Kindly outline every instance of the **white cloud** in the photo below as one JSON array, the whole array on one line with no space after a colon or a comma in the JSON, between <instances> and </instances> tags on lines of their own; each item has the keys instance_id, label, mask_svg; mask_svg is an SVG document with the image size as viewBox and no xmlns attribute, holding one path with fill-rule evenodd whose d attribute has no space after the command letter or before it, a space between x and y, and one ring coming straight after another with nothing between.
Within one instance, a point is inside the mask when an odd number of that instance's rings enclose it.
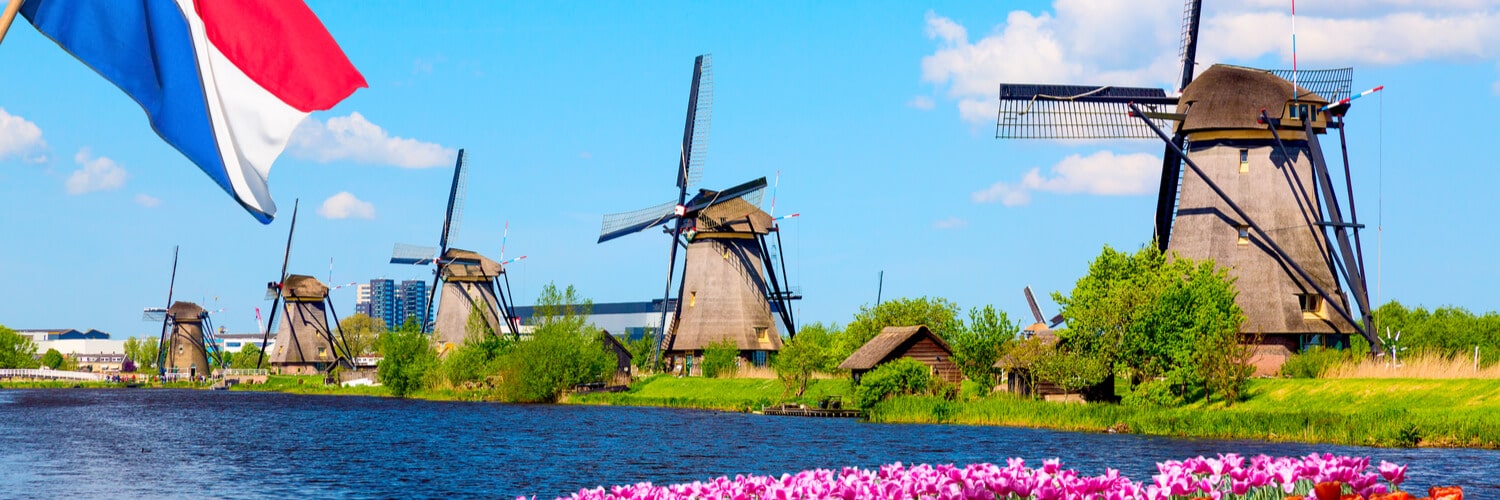
<instances>
[{"instance_id":1,"label":"white cloud","mask_svg":"<svg viewBox=\"0 0 1500 500\"><path fill-rule=\"evenodd\" d=\"M360 200L351 193L345 191L336 194L325 200L316 212L327 219L345 219L350 218L375 219L375 207L371 203Z\"/></svg>"},{"instance_id":2,"label":"white cloud","mask_svg":"<svg viewBox=\"0 0 1500 500\"><path fill-rule=\"evenodd\" d=\"M1181 68L1178 57L1182 3L1174 0L1117 1L1113 0L1055 0L1049 12L1013 11L986 35L972 42L966 29L955 21L930 11L926 14L926 35L937 44L933 53L921 59L922 81L933 84L955 102L962 119L979 125L995 120L997 86L1003 82L1101 84L1174 88ZM1417 0L1333 0L1304 8L1297 19L1299 65L1305 67L1341 67L1355 65L1394 65L1430 60L1473 63L1500 58L1500 0L1421 1ZM1291 22L1289 6L1284 0L1254 0L1246 2L1215 2L1205 6L1200 34L1199 71L1217 62L1265 65L1265 56L1284 68L1291 66Z\"/></svg>"},{"instance_id":3,"label":"white cloud","mask_svg":"<svg viewBox=\"0 0 1500 500\"><path fill-rule=\"evenodd\" d=\"M4 109L0 107L0 159L14 156L19 157L26 161L38 163L45 162L47 158L39 153L45 148L46 144L42 137L42 132L38 126L19 116L9 114Z\"/></svg>"},{"instance_id":4,"label":"white cloud","mask_svg":"<svg viewBox=\"0 0 1500 500\"><path fill-rule=\"evenodd\" d=\"M139 193L134 197L134 201L138 204L145 207L156 207L161 203L160 199L154 197L143 193Z\"/></svg>"},{"instance_id":5,"label":"white cloud","mask_svg":"<svg viewBox=\"0 0 1500 500\"><path fill-rule=\"evenodd\" d=\"M922 110L931 110L935 108L935 102L931 97L919 95L912 98L907 104L910 107Z\"/></svg>"},{"instance_id":6,"label":"white cloud","mask_svg":"<svg viewBox=\"0 0 1500 500\"><path fill-rule=\"evenodd\" d=\"M943 230L967 228L968 222L961 218L955 216L940 220L934 222L934 228Z\"/></svg>"},{"instance_id":7,"label":"white cloud","mask_svg":"<svg viewBox=\"0 0 1500 500\"><path fill-rule=\"evenodd\" d=\"M69 194L76 195L97 191L118 189L124 185L127 176L126 171L113 160L106 157L93 157L88 148L83 148L75 154L74 161L82 167L75 171L66 179L65 184L66 189Z\"/></svg>"},{"instance_id":8,"label":"white cloud","mask_svg":"<svg viewBox=\"0 0 1500 500\"><path fill-rule=\"evenodd\" d=\"M294 156L324 163L346 160L367 164L389 165L406 168L424 168L451 165L457 153L455 149L413 139L390 136L380 127L368 121L357 111L348 116L331 118L324 122L311 118L304 121L292 136L289 149Z\"/></svg>"},{"instance_id":9,"label":"white cloud","mask_svg":"<svg viewBox=\"0 0 1500 500\"><path fill-rule=\"evenodd\" d=\"M1065 194L1081 193L1099 195L1136 195L1150 193L1156 186L1160 172L1161 159L1155 155L1141 153L1121 155L1108 151L1100 151L1088 156L1070 155L1051 168L1048 177L1044 177L1037 167L1024 174L1020 181L1014 183L998 182L985 189L972 193L970 198L977 203L1001 203L1006 206L1026 205L1030 202L1032 192L1038 191Z\"/></svg>"}]
</instances>

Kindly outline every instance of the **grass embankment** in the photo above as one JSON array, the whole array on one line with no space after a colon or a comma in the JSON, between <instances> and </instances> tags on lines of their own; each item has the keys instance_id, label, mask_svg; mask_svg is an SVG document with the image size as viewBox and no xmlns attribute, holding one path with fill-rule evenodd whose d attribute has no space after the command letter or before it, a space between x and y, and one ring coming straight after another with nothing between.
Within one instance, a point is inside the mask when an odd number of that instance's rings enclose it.
<instances>
[{"instance_id":1,"label":"grass embankment","mask_svg":"<svg viewBox=\"0 0 1500 500\"><path fill-rule=\"evenodd\" d=\"M948 423L1049 428L1080 431L1103 431L1111 428L1133 433L1179 437L1238 438L1381 446L1423 446L1500 448L1500 380L1470 379L1427 380L1407 379L1267 379L1251 381L1248 399L1232 406L1196 404L1178 408L1148 408L1106 404L1062 404L1033 401L1002 395L966 401L948 401L927 397L906 397L884 401L867 413L871 421L898 423Z\"/></svg>"},{"instance_id":2,"label":"grass embankment","mask_svg":"<svg viewBox=\"0 0 1500 500\"><path fill-rule=\"evenodd\" d=\"M327 385L323 383L324 377L320 375L303 376L287 375L268 375L266 383L250 384L238 384L230 386L230 390L237 391L278 392L296 394L325 395L352 395L375 396L390 396L389 390L381 386L363 386L345 387L337 385Z\"/></svg>"},{"instance_id":3,"label":"grass embankment","mask_svg":"<svg viewBox=\"0 0 1500 500\"><path fill-rule=\"evenodd\" d=\"M839 396L846 406L853 401L850 383L847 379L817 379L810 381L802 398L783 398L784 385L776 379L750 379L746 378L710 379L697 377L681 378L659 375L632 383L628 391L616 393L596 393L569 396L565 402L572 404L583 404L688 408L733 411L747 411L760 410L763 406L784 403L800 403L812 406L830 396Z\"/></svg>"}]
</instances>

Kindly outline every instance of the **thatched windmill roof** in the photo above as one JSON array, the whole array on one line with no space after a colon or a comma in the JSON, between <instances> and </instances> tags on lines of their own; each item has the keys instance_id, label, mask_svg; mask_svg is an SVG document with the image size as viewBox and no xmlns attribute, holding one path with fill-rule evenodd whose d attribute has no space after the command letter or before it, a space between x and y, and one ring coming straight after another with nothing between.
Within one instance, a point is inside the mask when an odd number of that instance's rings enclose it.
<instances>
[{"instance_id":1,"label":"thatched windmill roof","mask_svg":"<svg viewBox=\"0 0 1500 500\"><path fill-rule=\"evenodd\" d=\"M839 365L839 369L852 370L868 370L885 361L902 346L917 337L924 336L929 337L945 351L951 354L951 347L942 339L933 333L924 325L899 327L886 327L875 337L863 345Z\"/></svg>"},{"instance_id":2,"label":"thatched windmill roof","mask_svg":"<svg viewBox=\"0 0 1500 500\"><path fill-rule=\"evenodd\" d=\"M298 299L303 300L321 300L328 295L329 287L312 276L292 274L283 281L282 293L284 298L290 300Z\"/></svg>"},{"instance_id":3,"label":"thatched windmill roof","mask_svg":"<svg viewBox=\"0 0 1500 500\"><path fill-rule=\"evenodd\" d=\"M176 301L169 309L169 313L175 323L201 323L201 316L205 313L204 309L195 303L184 301Z\"/></svg>"},{"instance_id":4,"label":"thatched windmill roof","mask_svg":"<svg viewBox=\"0 0 1500 500\"><path fill-rule=\"evenodd\" d=\"M1184 133L1213 130L1240 129L1266 130L1266 125L1257 121L1262 109L1266 110L1274 117L1278 117L1293 95L1293 84L1266 70L1219 64L1211 67L1198 76L1184 90L1180 99L1179 111L1186 109L1186 116L1179 130ZM1297 87L1298 100L1319 106L1329 103L1326 99L1304 88Z\"/></svg>"},{"instance_id":5,"label":"thatched windmill roof","mask_svg":"<svg viewBox=\"0 0 1500 500\"><path fill-rule=\"evenodd\" d=\"M456 278L461 279L465 278L478 279L491 278L499 276L503 273L503 268L499 263L476 252L458 249L450 249L442 255L442 261L449 262L455 260L478 261L478 264L448 264L443 266L443 273L444 279Z\"/></svg>"},{"instance_id":6,"label":"thatched windmill roof","mask_svg":"<svg viewBox=\"0 0 1500 500\"><path fill-rule=\"evenodd\" d=\"M702 231L729 232L753 232L761 234L767 234L772 224L771 217L766 213L742 198L731 199L700 211L697 218L699 222L698 229Z\"/></svg>"}]
</instances>

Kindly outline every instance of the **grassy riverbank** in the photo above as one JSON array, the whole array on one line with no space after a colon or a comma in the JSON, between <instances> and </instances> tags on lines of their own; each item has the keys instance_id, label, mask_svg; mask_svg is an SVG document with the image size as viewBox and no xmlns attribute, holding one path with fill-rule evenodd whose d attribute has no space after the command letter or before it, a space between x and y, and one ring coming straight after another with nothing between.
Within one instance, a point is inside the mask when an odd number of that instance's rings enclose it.
<instances>
[{"instance_id":1,"label":"grassy riverbank","mask_svg":"<svg viewBox=\"0 0 1500 500\"><path fill-rule=\"evenodd\" d=\"M881 403L869 412L870 421L894 423L946 423L1038 427L1080 431L1103 431L1111 428L1132 433L1181 437L1238 438L1382 446L1423 446L1500 448L1500 380L1474 379L1459 380L1371 379L1312 380L1269 379L1251 381L1249 399L1228 408L1220 404L1165 408L1147 408L1102 404L1060 404L1024 400L1003 395L966 401L950 401L920 397L898 398Z\"/></svg>"},{"instance_id":2,"label":"grassy riverbank","mask_svg":"<svg viewBox=\"0 0 1500 500\"><path fill-rule=\"evenodd\" d=\"M840 397L846 405L852 401L851 385L847 379L825 379L811 380L802 398L783 398L784 388L780 381L773 379L709 379L696 377L682 378L659 375L631 384L630 391L615 393L597 393L571 396L565 401L570 404L583 404L688 408L734 411L759 410L762 406L791 402L813 405L830 396Z\"/></svg>"}]
</instances>

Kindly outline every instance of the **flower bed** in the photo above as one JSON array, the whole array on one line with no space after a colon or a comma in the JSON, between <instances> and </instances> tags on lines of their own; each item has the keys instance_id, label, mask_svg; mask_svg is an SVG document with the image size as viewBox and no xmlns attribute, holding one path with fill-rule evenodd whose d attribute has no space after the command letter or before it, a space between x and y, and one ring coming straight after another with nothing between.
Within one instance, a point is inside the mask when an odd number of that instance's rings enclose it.
<instances>
[{"instance_id":1,"label":"flower bed","mask_svg":"<svg viewBox=\"0 0 1500 500\"><path fill-rule=\"evenodd\" d=\"M1109 500L1247 499L1262 500L1408 500L1416 497L1398 489L1405 478L1406 467L1382 461L1373 471L1367 458L1315 454L1296 458L1258 456L1247 459L1232 453L1212 458L1203 457L1157 463L1158 473L1146 482L1136 482L1109 468L1104 475L1088 477L1063 467L1059 460L1045 460L1039 468L1028 467L1022 458L1009 459L1004 467L989 463L964 466L890 464L875 470L845 468L839 471L819 469L778 476L740 476L664 486L647 483L582 490L566 498L577 500L631 499L636 500L713 499L753 500L834 499L915 499L956 500L1008 498L1045 500L1082 499ZM1463 500L1461 488L1430 488L1427 495L1434 500Z\"/></svg>"}]
</instances>

